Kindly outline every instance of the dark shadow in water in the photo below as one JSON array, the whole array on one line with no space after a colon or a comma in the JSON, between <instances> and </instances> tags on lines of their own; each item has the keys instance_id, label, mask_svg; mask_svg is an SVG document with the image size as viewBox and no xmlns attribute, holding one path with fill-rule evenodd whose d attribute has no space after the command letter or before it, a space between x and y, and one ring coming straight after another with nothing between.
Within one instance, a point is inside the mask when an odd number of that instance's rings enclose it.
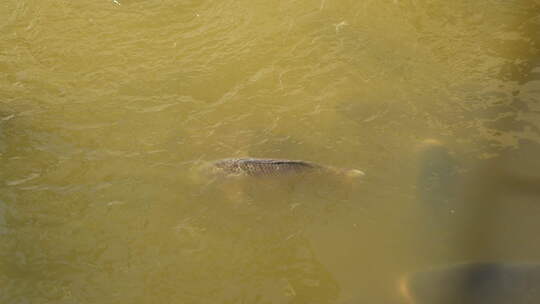
<instances>
[{"instance_id":1,"label":"dark shadow in water","mask_svg":"<svg viewBox=\"0 0 540 304\"><path fill-rule=\"evenodd\" d=\"M505 219L508 217L519 216L511 209L523 211L528 210L534 214L540 211L538 204L540 200L540 166L540 144L528 141L521 141L518 148L499 151L498 156L487 160L476 160L471 163L459 163L446 149L443 145L432 145L425 148L421 155L421 159L418 184L418 197L425 211L426 231L447 236L442 238L433 236L429 239L438 239L446 244L446 250L461 252L463 257L478 255L490 256L500 251L504 244L497 244L501 230L512 230L514 226L527 224L515 218ZM536 248L534 252L529 252L533 256L540 256L540 248ZM530 226L530 232L540 228L540 226ZM503 223L511 226L500 227ZM517 237L514 241L523 240ZM514 227L520 231L522 227ZM534 221L528 224L533 225Z\"/></svg>"},{"instance_id":2,"label":"dark shadow in water","mask_svg":"<svg viewBox=\"0 0 540 304\"><path fill-rule=\"evenodd\" d=\"M540 301L540 264L528 263L469 263L467 264L459 264L427 270L406 276L400 281L400 289L408 303L416 304L535 304Z\"/></svg>"},{"instance_id":3,"label":"dark shadow in water","mask_svg":"<svg viewBox=\"0 0 540 304\"><path fill-rule=\"evenodd\" d=\"M525 88L539 83L540 56L538 52L540 27L531 15L520 25L518 32L529 40L519 40L526 45L517 48L514 40L502 40L494 42L490 54L504 59L506 63L501 66L498 77L512 87L512 91L493 91L491 100L501 100L485 107L464 113L464 118L478 122L489 136L479 140L480 148L467 155L455 154L442 144L428 144L420 154L417 195L423 210L423 227L419 239L430 240L430 243L419 244L419 249L437 256L450 257L459 261L477 261L483 263L452 265L409 276L401 286L405 297L412 303L540 303L540 266L536 264L517 264L512 261L540 261L540 247L535 240L540 226L540 144L537 139L540 134L539 122L529 117L539 116L535 103L531 103L532 97L521 93L513 84L517 83ZM502 144L512 138L517 143L512 145ZM476 101L481 102L482 96Z\"/></svg>"},{"instance_id":4,"label":"dark shadow in water","mask_svg":"<svg viewBox=\"0 0 540 304\"><path fill-rule=\"evenodd\" d=\"M479 99L475 101L481 103L486 94L491 94L490 104L463 113L465 119L476 121L490 136L480 139L480 148L467 155L454 155L442 145L431 145L421 153L419 167L418 196L425 205L429 215L435 218L434 222L440 221L440 227L457 237L447 246L454 246L457 251L462 251L464 259L476 256L495 257L501 253L502 244L496 244L506 239L501 237L502 230L515 230L520 233L525 232L523 227L518 226L530 225L530 232L540 227L528 221L520 223L515 219L509 219L529 210L529 216L535 214L540 217L537 203L540 199L540 144L537 140L540 130L539 122L526 118L539 114L531 100L531 96L524 95L518 90L506 91L497 87L491 92L477 93ZM537 15L539 6L532 4L529 9L521 11L520 25L513 24L501 27L500 31L517 31L523 39L518 42L502 38L490 43L491 47L486 52L505 61L498 74L499 79L510 84L517 83L524 86L539 83L538 70L540 66L540 57L538 52L540 43L540 27L533 17ZM530 250L525 256L540 258L540 248L533 248L524 244L526 237L517 237L505 246L524 246ZM513 139L518 143L514 145L501 145L500 137ZM454 223L454 228L445 227L444 223ZM490 156L482 158L482 154ZM504 228L500 225L510 225Z\"/></svg>"}]
</instances>

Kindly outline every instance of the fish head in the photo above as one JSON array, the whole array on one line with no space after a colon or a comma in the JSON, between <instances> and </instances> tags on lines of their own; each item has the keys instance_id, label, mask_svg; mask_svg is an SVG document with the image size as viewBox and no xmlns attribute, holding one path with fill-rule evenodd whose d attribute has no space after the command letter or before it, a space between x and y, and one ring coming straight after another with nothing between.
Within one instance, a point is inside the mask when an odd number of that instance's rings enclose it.
<instances>
[{"instance_id":1,"label":"fish head","mask_svg":"<svg viewBox=\"0 0 540 304\"><path fill-rule=\"evenodd\" d=\"M347 169L346 171L345 169L344 175L350 178L361 178L365 176L365 174L363 171L356 169Z\"/></svg>"}]
</instances>

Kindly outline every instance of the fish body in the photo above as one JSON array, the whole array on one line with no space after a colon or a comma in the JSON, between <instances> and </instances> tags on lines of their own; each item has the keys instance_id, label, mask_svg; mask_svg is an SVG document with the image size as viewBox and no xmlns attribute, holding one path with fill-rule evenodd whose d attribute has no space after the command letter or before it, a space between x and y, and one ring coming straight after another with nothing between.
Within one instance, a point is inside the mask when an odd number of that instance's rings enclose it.
<instances>
[{"instance_id":1,"label":"fish body","mask_svg":"<svg viewBox=\"0 0 540 304\"><path fill-rule=\"evenodd\" d=\"M297 176L311 174L341 174L353 176L360 176L365 174L359 170L341 169L320 165L312 162L300 160L273 159L257 158L229 158L211 162L208 169L215 175L230 177L238 176L255 177L268 177Z\"/></svg>"},{"instance_id":2,"label":"fish body","mask_svg":"<svg viewBox=\"0 0 540 304\"><path fill-rule=\"evenodd\" d=\"M296 175L319 171L324 167L307 161L293 160L272 159L250 158L231 158L216 161L212 163L214 170L223 173L224 175L239 176L251 176L255 177L272 176Z\"/></svg>"},{"instance_id":3,"label":"fish body","mask_svg":"<svg viewBox=\"0 0 540 304\"><path fill-rule=\"evenodd\" d=\"M210 189L214 189L223 193L223 197L229 201L240 202L255 200L262 201L279 197L283 198L297 191L304 193L312 192L324 195L331 192L334 198L340 194L341 189L349 189L348 185L354 187L358 178L364 175L363 171L352 169L343 169L322 165L308 161L298 160L258 158L244 157L246 158L229 158L203 163L192 171L192 178L195 183L202 185L199 189L205 192Z\"/></svg>"}]
</instances>

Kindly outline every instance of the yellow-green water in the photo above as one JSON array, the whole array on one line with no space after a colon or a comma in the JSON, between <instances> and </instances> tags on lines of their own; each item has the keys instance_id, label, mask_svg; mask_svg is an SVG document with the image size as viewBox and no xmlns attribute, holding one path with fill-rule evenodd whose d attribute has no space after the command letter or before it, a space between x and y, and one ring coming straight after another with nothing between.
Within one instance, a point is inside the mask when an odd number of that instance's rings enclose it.
<instances>
[{"instance_id":1,"label":"yellow-green water","mask_svg":"<svg viewBox=\"0 0 540 304\"><path fill-rule=\"evenodd\" d=\"M329 0L267 1L230 0L214 1L143 0L3 0L0 7L0 303L402 303L395 283L401 275L431 266L466 261L540 261L540 190L540 3L536 0L496 1L369 1ZM193 165L202 161L243 155L310 160L334 166L363 169L367 175L361 185L310 184L294 189L251 189L241 196L193 182L189 173ZM423 172L427 169L422 142L429 137L443 143L454 162L455 173L433 188Z\"/></svg>"}]
</instances>

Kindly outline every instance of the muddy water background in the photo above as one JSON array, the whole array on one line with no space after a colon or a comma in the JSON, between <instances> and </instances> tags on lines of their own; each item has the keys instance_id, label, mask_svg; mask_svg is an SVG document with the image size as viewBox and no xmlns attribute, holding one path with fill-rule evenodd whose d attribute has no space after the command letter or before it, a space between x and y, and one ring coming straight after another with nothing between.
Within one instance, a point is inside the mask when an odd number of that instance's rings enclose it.
<instances>
[{"instance_id":1,"label":"muddy water background","mask_svg":"<svg viewBox=\"0 0 540 304\"><path fill-rule=\"evenodd\" d=\"M451 262L487 260L539 261L540 173L540 22L538 1L307 1L174 1L170 0L66 1L4 0L0 6L0 303L400 303L395 281L404 273ZM351 188L305 186L294 191L252 191L235 203L218 189L202 188L187 175L195 161L242 155L304 159L365 170L368 176L361 186ZM434 186L422 177L425 164L419 142L432 137L446 144L453 160L442 167L454 172Z\"/></svg>"}]
</instances>

